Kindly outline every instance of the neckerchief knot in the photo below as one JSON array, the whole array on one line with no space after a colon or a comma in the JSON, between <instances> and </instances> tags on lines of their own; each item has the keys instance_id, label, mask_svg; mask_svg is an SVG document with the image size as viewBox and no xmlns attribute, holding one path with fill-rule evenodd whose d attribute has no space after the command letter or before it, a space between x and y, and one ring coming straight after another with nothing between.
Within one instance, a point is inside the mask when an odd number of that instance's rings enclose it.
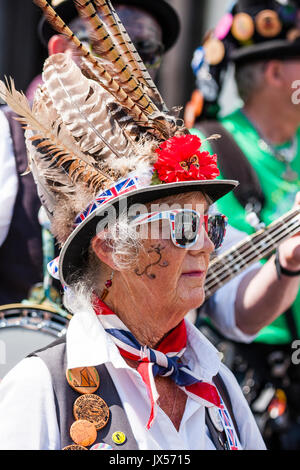
<instances>
[{"instance_id":1,"label":"neckerchief knot","mask_svg":"<svg viewBox=\"0 0 300 470\"><path fill-rule=\"evenodd\" d=\"M156 388L154 379L157 375L171 378L176 384L182 390L190 397L207 407L216 406L220 407L221 401L216 387L211 383L202 380L194 374L192 370L186 365L182 363L182 357L186 349L187 337L185 321L183 320L162 340L155 350L139 343L134 336L126 326L114 312L97 297L94 301L94 310L106 332L111 338L118 348L123 357L129 359L139 362L137 369L147 387L149 393L151 408L150 416L146 427L150 428L155 418L155 405L159 397Z\"/></svg>"}]
</instances>

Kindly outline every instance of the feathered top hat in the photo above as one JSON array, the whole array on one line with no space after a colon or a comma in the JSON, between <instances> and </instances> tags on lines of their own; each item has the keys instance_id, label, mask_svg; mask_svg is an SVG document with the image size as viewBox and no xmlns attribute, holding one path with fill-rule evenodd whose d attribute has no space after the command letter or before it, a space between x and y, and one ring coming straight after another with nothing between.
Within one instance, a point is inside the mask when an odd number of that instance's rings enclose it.
<instances>
[{"instance_id":1,"label":"feathered top hat","mask_svg":"<svg viewBox=\"0 0 300 470\"><path fill-rule=\"evenodd\" d=\"M283 60L287 59L300 58L300 0L238 0L220 20L215 28L207 33L204 39L203 45L196 49L192 63L192 67L196 77L197 91L192 98L186 109L186 122L192 120L189 116L194 114L215 119L219 109L218 100L221 90L224 74L230 61L236 64L248 63L254 61L276 59Z\"/></svg>"},{"instance_id":2,"label":"feathered top hat","mask_svg":"<svg viewBox=\"0 0 300 470\"><path fill-rule=\"evenodd\" d=\"M106 216L109 208L115 208L116 212L122 210L122 204L125 200L128 207L134 203L143 203L174 194L195 191L203 191L214 201L227 193L237 185L237 181L215 180L219 173L216 164L216 156L200 150L201 141L198 137L190 135L186 129L167 108L145 68L110 2L103 0L75 0L76 7L89 26L94 55L84 46L45 0L34 0L42 9L52 27L69 38L78 54L77 59L79 66L66 54L57 54L49 57L44 64L43 75L44 84L36 91L32 111L23 93L15 91L13 82L5 84L1 81L0 96L21 116L20 120L25 126L30 169L35 179L41 200L48 214L53 232L62 246L58 269L61 282L68 286L75 273L80 274L83 269L91 239L96 233L97 224ZM103 21L97 16L94 5L101 10Z\"/></svg>"},{"instance_id":3,"label":"feathered top hat","mask_svg":"<svg viewBox=\"0 0 300 470\"><path fill-rule=\"evenodd\" d=\"M176 42L180 32L180 22L177 14L174 8L164 0L112 0L112 4L134 6L142 9L154 16L154 17L162 28L162 38L165 50L168 51ZM52 2L55 10L59 16L63 18L66 24L70 23L74 19L78 16L78 12L74 4L73 0L61 0ZM46 47L51 36L55 33L55 29L49 24L43 15L38 25L38 33L41 41Z\"/></svg>"}]
</instances>

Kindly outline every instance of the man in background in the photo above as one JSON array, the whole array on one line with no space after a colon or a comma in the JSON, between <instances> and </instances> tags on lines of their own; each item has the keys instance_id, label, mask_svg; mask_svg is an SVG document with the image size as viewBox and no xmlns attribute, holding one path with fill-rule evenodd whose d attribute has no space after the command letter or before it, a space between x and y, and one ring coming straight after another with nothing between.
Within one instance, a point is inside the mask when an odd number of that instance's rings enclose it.
<instances>
[{"instance_id":1,"label":"man in background","mask_svg":"<svg viewBox=\"0 0 300 470\"><path fill-rule=\"evenodd\" d=\"M234 228L244 232L244 237L254 232L261 223L268 225L290 210L294 202L299 206L300 172L300 106L295 101L295 84L300 77L300 6L298 1L285 2L256 0L240 0L228 11L195 54L193 64L196 69L198 90L185 112L190 128L193 123L190 119L193 107L199 117L191 132L204 137L213 129L223 136L219 141L211 145L218 154L221 177L232 178L239 176L240 188L217 205L218 210L227 214L230 207L229 222ZM300 238L299 233L278 247L277 251L260 271L261 284L254 282L251 273L239 284L235 309L243 311L247 315L237 316L237 323L243 332L249 335L256 335L254 342L241 348L247 361L259 375L262 384L267 383L278 364L272 365L275 359L283 366L281 371L284 375L290 363L293 340L300 337ZM219 97L228 63L234 63L237 87L244 104L241 108L224 117L219 116ZM290 386L286 391L291 412L295 408L300 416L300 408L295 397L299 397L300 385L299 367L290 367ZM286 292L295 292L295 301L284 315L278 316ZM268 293L261 297L262 302L257 302L257 297L268 283ZM223 295L231 296L231 284L223 287ZM296 446L290 435L284 445ZM298 431L297 446L300 441L300 431ZM246 287L245 295L239 294ZM238 298L244 299L242 305Z\"/></svg>"}]
</instances>

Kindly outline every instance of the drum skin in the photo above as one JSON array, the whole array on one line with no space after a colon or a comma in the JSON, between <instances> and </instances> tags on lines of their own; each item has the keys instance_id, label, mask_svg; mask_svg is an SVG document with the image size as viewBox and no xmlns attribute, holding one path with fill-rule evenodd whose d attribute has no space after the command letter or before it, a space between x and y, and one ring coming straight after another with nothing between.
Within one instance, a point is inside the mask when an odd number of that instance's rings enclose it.
<instances>
[{"instance_id":1,"label":"drum skin","mask_svg":"<svg viewBox=\"0 0 300 470\"><path fill-rule=\"evenodd\" d=\"M42 305L26 303L19 303L17 304L9 304L0 306L0 380L3 379L4 375L22 359L35 350L45 347L49 344L65 335L71 315L67 312L59 311L50 305Z\"/></svg>"}]
</instances>

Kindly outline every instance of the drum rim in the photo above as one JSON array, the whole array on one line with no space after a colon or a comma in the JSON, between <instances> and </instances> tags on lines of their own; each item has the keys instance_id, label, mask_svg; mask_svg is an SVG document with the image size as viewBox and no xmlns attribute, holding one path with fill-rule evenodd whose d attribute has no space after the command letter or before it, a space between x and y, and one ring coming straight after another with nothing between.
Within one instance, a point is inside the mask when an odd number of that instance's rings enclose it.
<instances>
[{"instance_id":1,"label":"drum rim","mask_svg":"<svg viewBox=\"0 0 300 470\"><path fill-rule=\"evenodd\" d=\"M40 323L35 324L30 322L30 316L19 317L19 319L14 323L9 323L9 317L0 318L0 331L6 328L13 328L17 327L37 332L37 331L47 333L54 337L61 337L65 335L67 330L68 324L73 315L66 312L66 316L63 315L50 305L46 305L30 303L13 303L11 304L5 304L0 306L0 314L10 310L34 310L52 314L52 317L48 319L44 319L40 318ZM65 324L57 322L58 319L63 320Z\"/></svg>"},{"instance_id":2,"label":"drum rim","mask_svg":"<svg viewBox=\"0 0 300 470\"><path fill-rule=\"evenodd\" d=\"M65 317L58 312L55 308L50 305L46 304L42 305L43 304L25 303L27 304L21 303L13 303L11 304L6 304L0 305L0 312L3 311L10 309L16 308L29 309L34 309L48 311L51 313L57 314L58 315L69 320L73 317L70 313L66 312L66 316Z\"/></svg>"}]
</instances>

